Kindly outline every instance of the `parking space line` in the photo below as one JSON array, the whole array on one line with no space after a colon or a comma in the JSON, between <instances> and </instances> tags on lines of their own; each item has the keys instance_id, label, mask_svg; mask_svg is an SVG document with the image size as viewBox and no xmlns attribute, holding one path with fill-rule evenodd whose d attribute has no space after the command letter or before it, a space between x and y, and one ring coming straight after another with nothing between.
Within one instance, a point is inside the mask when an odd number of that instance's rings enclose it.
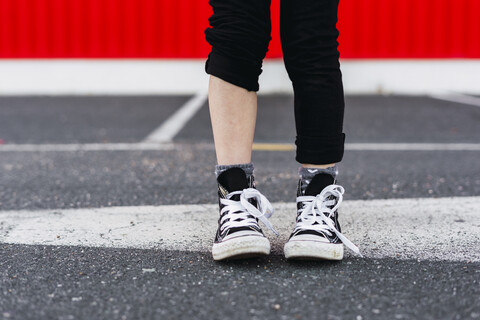
<instances>
[{"instance_id":1,"label":"parking space line","mask_svg":"<svg viewBox=\"0 0 480 320\"><path fill-rule=\"evenodd\" d=\"M74 144L6 144L0 145L0 152L67 152L90 151L150 151L173 150L180 150L185 147L192 147L198 150L214 150L214 144L205 142L193 143L164 143L142 142L140 143L108 143ZM347 143L344 150L351 151L480 151L480 143ZM258 151L278 151L276 152L292 151L296 148L294 144L278 143L253 143L253 150Z\"/></svg>"},{"instance_id":2,"label":"parking space line","mask_svg":"<svg viewBox=\"0 0 480 320\"><path fill-rule=\"evenodd\" d=\"M345 150L356 151L480 151L480 144L470 143L347 143L345 146ZM253 143L253 150L264 151L290 151L295 150L296 146L294 144L274 143Z\"/></svg>"},{"instance_id":3,"label":"parking space line","mask_svg":"<svg viewBox=\"0 0 480 320\"><path fill-rule=\"evenodd\" d=\"M345 146L345 150L358 151L480 151L480 143L346 143Z\"/></svg>"},{"instance_id":4,"label":"parking space line","mask_svg":"<svg viewBox=\"0 0 480 320\"><path fill-rule=\"evenodd\" d=\"M208 252L210 248L216 228L218 204L207 204L203 205L178 205L41 210L37 211L0 211L0 220L2 224L0 231L0 242L14 244L129 248L158 249ZM344 201L341 209L342 221L346 236L359 246L366 257L382 258L387 257L414 259L436 259L458 261L480 261L480 211L480 197L459 197L453 198L393 199ZM275 254L282 254L281 249L293 227L292 212L295 212L295 203L273 203L275 211L271 221L282 236L276 237L271 233L266 233L272 242L272 247Z\"/></svg>"},{"instance_id":5,"label":"parking space line","mask_svg":"<svg viewBox=\"0 0 480 320\"><path fill-rule=\"evenodd\" d=\"M430 95L430 97L435 99L452 102L473 106L480 107L480 98L474 96L455 93L446 93L444 94L434 94Z\"/></svg>"},{"instance_id":6,"label":"parking space line","mask_svg":"<svg viewBox=\"0 0 480 320\"><path fill-rule=\"evenodd\" d=\"M290 151L295 150L295 146L294 144L276 143L254 143L252 147L253 150L264 151Z\"/></svg>"},{"instance_id":7,"label":"parking space line","mask_svg":"<svg viewBox=\"0 0 480 320\"><path fill-rule=\"evenodd\" d=\"M0 145L0 152L66 152L89 151L114 151L157 150L170 150L175 149L175 145L171 143L95 143L87 144L37 144L8 144Z\"/></svg>"},{"instance_id":8,"label":"parking space line","mask_svg":"<svg viewBox=\"0 0 480 320\"><path fill-rule=\"evenodd\" d=\"M170 142L181 130L185 125L196 113L204 104L207 100L208 94L204 91L200 91L190 99L173 114L157 128L146 137L142 142L155 142L159 143Z\"/></svg>"}]
</instances>

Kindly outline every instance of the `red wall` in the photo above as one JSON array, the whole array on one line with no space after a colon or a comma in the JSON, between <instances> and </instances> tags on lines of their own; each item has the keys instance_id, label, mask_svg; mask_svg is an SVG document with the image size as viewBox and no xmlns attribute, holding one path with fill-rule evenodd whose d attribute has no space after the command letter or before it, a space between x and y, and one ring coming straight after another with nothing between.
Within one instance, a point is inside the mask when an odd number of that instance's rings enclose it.
<instances>
[{"instance_id":1,"label":"red wall","mask_svg":"<svg viewBox=\"0 0 480 320\"><path fill-rule=\"evenodd\" d=\"M207 0L0 0L0 58L205 58L210 49L204 38L203 31L209 25L207 20L211 13ZM339 26L340 32L340 50L342 58L480 58L480 0L340 0ZM278 27L279 23L279 0L272 0L273 39L270 46L269 57L281 57L281 52Z\"/></svg>"}]
</instances>

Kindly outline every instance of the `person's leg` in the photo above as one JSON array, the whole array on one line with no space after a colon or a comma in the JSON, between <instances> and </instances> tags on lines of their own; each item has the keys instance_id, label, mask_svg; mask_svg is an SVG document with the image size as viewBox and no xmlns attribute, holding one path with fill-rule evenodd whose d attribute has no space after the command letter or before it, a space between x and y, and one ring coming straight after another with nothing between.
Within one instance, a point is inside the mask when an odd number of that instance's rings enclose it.
<instances>
[{"instance_id":1,"label":"person's leg","mask_svg":"<svg viewBox=\"0 0 480 320\"><path fill-rule=\"evenodd\" d=\"M206 40L213 46L206 63L206 72L210 74L209 95L209 106L218 165L246 163L251 162L251 154L256 118L257 104L258 78L261 72L262 61L266 54L271 37L270 8L270 0L209 0L214 13L209 19L211 27L205 30Z\"/></svg>"},{"instance_id":2,"label":"person's leg","mask_svg":"<svg viewBox=\"0 0 480 320\"><path fill-rule=\"evenodd\" d=\"M299 163L313 166L320 165L329 166L342 160L344 148L343 120L344 110L344 102L342 78L339 62L339 53L337 49L337 44L338 31L336 27L337 17L338 0L281 0L281 40L286 68L293 85L294 93L294 107L297 135L296 140L297 150L296 159Z\"/></svg>"},{"instance_id":3,"label":"person's leg","mask_svg":"<svg viewBox=\"0 0 480 320\"><path fill-rule=\"evenodd\" d=\"M338 0L281 0L281 39L285 65L294 89L294 106L297 135L296 140L297 151L296 159L301 165L299 172L300 177L297 192L297 213L296 226L284 248L287 259L319 259L338 260L343 258L343 243L354 250L359 250L340 233L337 209L342 201L344 189L335 183L337 172L335 164L341 161L343 156L345 136L343 132L344 98L337 43L338 31L336 27Z\"/></svg>"},{"instance_id":4,"label":"person's leg","mask_svg":"<svg viewBox=\"0 0 480 320\"><path fill-rule=\"evenodd\" d=\"M270 38L270 0L209 0L214 13L209 20L211 27L205 31L206 39L212 46L212 50L207 60L205 70L211 75L209 87L209 106L218 165L214 168L217 177L220 212L219 224L212 251L215 260L249 257L268 254L271 246L258 225L258 219L271 228L271 224L267 220L273 210L267 199L255 189L251 159L252 146L256 119L257 103L258 78L261 72L262 61L266 54Z\"/></svg>"},{"instance_id":5,"label":"person's leg","mask_svg":"<svg viewBox=\"0 0 480 320\"><path fill-rule=\"evenodd\" d=\"M257 108L257 96L255 91L248 91L241 87L232 84L212 75L209 84L209 107L218 165L226 165L247 163L251 162L252 145L254 136Z\"/></svg>"}]
</instances>

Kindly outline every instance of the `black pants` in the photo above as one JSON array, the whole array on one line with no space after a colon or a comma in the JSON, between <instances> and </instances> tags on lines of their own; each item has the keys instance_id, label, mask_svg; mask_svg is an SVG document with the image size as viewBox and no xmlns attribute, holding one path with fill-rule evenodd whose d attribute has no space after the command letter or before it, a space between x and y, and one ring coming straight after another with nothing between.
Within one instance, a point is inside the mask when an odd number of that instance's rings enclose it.
<instances>
[{"instance_id":1,"label":"black pants","mask_svg":"<svg viewBox=\"0 0 480 320\"><path fill-rule=\"evenodd\" d=\"M294 109L297 135L295 141L297 148L296 160L301 163L324 164L340 162L343 156L345 136L343 132L344 98L341 72L339 67L338 36L338 31L336 27L338 0L281 0L281 41L286 69L293 85L294 93ZM270 0L209 0L214 12L209 19L211 27L205 30L206 39L212 46L205 68L207 73L250 91L259 91L258 78L262 71L262 62L266 54L271 36Z\"/></svg>"}]
</instances>

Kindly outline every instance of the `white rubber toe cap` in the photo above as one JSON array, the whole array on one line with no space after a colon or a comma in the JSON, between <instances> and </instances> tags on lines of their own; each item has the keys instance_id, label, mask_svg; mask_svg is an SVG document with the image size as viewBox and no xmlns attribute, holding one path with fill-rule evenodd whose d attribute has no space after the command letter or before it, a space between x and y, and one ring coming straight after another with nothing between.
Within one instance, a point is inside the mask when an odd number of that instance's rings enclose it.
<instances>
[{"instance_id":1,"label":"white rubber toe cap","mask_svg":"<svg viewBox=\"0 0 480 320\"><path fill-rule=\"evenodd\" d=\"M266 237L259 235L246 235L242 236L235 236L218 243L214 243L212 249L212 253L214 260L237 259L250 258L267 255L270 253L270 242Z\"/></svg>"},{"instance_id":2,"label":"white rubber toe cap","mask_svg":"<svg viewBox=\"0 0 480 320\"><path fill-rule=\"evenodd\" d=\"M342 260L344 251L343 244L335 244L331 243L326 239L318 236L305 234L292 237L284 246L284 254L287 259L310 260Z\"/></svg>"}]
</instances>

